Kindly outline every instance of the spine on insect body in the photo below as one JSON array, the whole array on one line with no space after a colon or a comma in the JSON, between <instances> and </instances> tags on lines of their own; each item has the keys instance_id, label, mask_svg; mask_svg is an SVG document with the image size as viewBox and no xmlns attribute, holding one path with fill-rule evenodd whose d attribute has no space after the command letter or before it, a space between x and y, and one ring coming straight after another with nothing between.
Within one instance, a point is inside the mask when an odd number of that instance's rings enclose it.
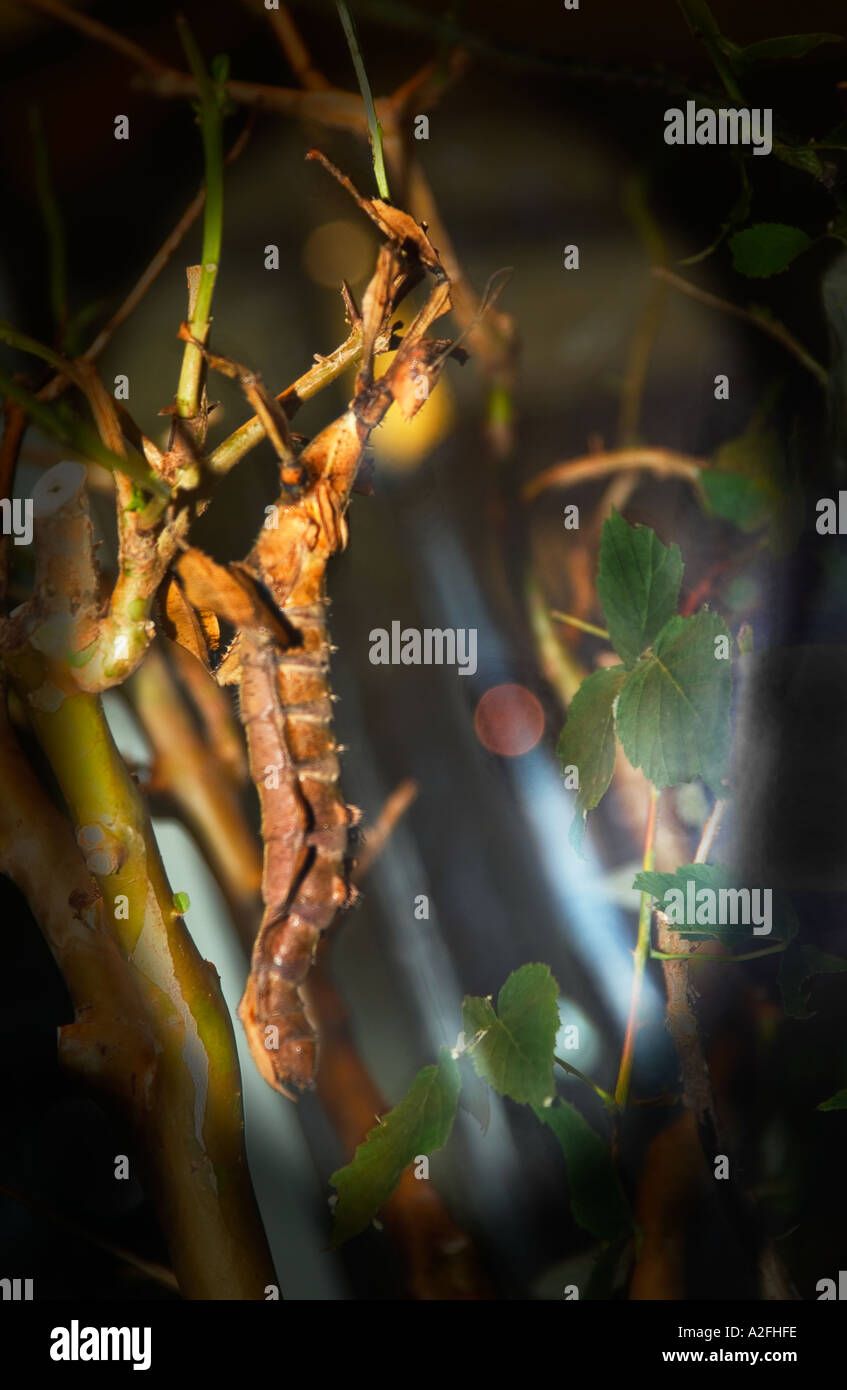
<instances>
[{"instance_id":1,"label":"spine on insect body","mask_svg":"<svg viewBox=\"0 0 847 1390\"><path fill-rule=\"evenodd\" d=\"M350 881L350 837L360 813L345 803L339 784L340 767L332 720L325 600L323 594L308 604L286 603L282 611L297 640L285 651L276 642L248 639L242 650L241 705L247 731L251 772L260 796L265 847L263 874L264 915L253 951L250 976L240 1012L255 1061L266 1080L285 1094L314 1085L319 1040L299 990L312 964L322 932L328 928L339 909L348 906L356 895Z\"/></svg>"}]
</instances>

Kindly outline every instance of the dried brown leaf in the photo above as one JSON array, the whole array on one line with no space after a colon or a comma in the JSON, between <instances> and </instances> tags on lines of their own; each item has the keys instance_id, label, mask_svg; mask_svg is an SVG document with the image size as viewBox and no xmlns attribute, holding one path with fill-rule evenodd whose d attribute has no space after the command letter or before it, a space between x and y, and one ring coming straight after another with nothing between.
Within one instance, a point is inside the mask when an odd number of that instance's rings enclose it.
<instances>
[{"instance_id":1,"label":"dried brown leaf","mask_svg":"<svg viewBox=\"0 0 847 1390\"><path fill-rule=\"evenodd\" d=\"M290 644L290 634L276 610L265 598L256 580L245 567L240 565L222 566L198 549L189 547L181 556L176 567L186 595L193 606L199 610L210 610L237 628L252 632L269 632L284 648Z\"/></svg>"},{"instance_id":2,"label":"dried brown leaf","mask_svg":"<svg viewBox=\"0 0 847 1390\"><path fill-rule=\"evenodd\" d=\"M208 670L209 664L208 651L202 625L196 612L187 599L178 582L173 576L169 576L166 582L161 623L165 635L196 657Z\"/></svg>"},{"instance_id":3,"label":"dried brown leaf","mask_svg":"<svg viewBox=\"0 0 847 1390\"><path fill-rule=\"evenodd\" d=\"M330 173L354 198L358 205L374 222L386 236L406 251L413 250L420 262L429 270L440 277L445 275L437 251L430 241L425 228L416 222L408 213L378 198L366 198L361 195L350 180L319 150L310 150L305 158L320 161Z\"/></svg>"}]
</instances>

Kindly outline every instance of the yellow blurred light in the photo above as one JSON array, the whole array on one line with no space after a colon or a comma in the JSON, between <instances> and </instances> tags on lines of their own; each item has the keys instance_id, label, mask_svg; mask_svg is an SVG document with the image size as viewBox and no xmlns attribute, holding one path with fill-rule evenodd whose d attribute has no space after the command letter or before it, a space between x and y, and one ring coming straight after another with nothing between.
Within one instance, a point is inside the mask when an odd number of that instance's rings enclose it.
<instances>
[{"instance_id":1,"label":"yellow blurred light","mask_svg":"<svg viewBox=\"0 0 847 1390\"><path fill-rule=\"evenodd\" d=\"M343 279L353 284L362 281L372 270L375 259L374 241L365 229L352 221L331 221L316 227L309 235L304 245L302 256L304 266L311 279L319 285L337 289Z\"/></svg>"},{"instance_id":2,"label":"yellow blurred light","mask_svg":"<svg viewBox=\"0 0 847 1390\"><path fill-rule=\"evenodd\" d=\"M396 403L391 405L383 422L370 438L379 467L387 471L401 473L414 471L428 454L444 439L453 426L456 414L455 396L444 371L435 389L410 422L404 419ZM392 363L395 353L387 353L380 356L375 363L375 376L380 378Z\"/></svg>"}]
</instances>

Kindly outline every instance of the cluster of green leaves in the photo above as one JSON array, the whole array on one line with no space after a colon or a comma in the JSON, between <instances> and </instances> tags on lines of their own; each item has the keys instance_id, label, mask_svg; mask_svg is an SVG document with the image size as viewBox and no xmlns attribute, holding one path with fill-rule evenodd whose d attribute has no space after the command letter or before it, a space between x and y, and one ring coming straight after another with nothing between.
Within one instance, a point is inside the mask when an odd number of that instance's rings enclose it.
<instances>
[{"instance_id":1,"label":"cluster of green leaves","mask_svg":"<svg viewBox=\"0 0 847 1390\"><path fill-rule=\"evenodd\" d=\"M724 865L693 863L678 868L673 872L641 871L636 876L632 887L649 894L660 908L664 908L669 890L681 890L687 905L686 888L689 881L695 884L695 893L703 888L718 892L723 889L736 890L750 887L749 881L745 881L733 870ZM796 935L798 925L795 911L788 894L772 890L772 932L763 944L768 948L778 945L786 946ZM673 925L673 930L683 937L700 939L713 938L734 946L741 939L748 940L751 930L749 926L728 923L704 926L686 917L684 921Z\"/></svg>"},{"instance_id":2,"label":"cluster of green leaves","mask_svg":"<svg viewBox=\"0 0 847 1390\"><path fill-rule=\"evenodd\" d=\"M772 422L773 411L782 385L778 380L770 386L740 434L726 441L714 452L710 467L701 469L696 480L697 495L707 516L729 522L745 535L762 534L773 556L781 557L793 550L804 525L804 501L801 478L790 467L783 442ZM764 309L752 311L762 319L769 317Z\"/></svg>"},{"instance_id":3,"label":"cluster of green leaves","mask_svg":"<svg viewBox=\"0 0 847 1390\"><path fill-rule=\"evenodd\" d=\"M768 420L776 392L770 391L741 434L725 443L716 451L711 469L701 471L698 482L701 497L710 513L730 522L746 535L767 527L773 541L778 540L785 527L786 494L791 491L788 486L779 436Z\"/></svg>"},{"instance_id":4,"label":"cluster of green leaves","mask_svg":"<svg viewBox=\"0 0 847 1390\"><path fill-rule=\"evenodd\" d=\"M596 807L609 787L614 767L616 733L628 759L659 789L701 777L717 795L724 795L730 744L731 638L722 618L706 609L690 617L679 616L677 607L684 566L678 545L665 546L649 527L629 525L615 510L603 526L597 586L611 642L623 663L596 671L583 681L570 706L557 751L563 767L579 769L579 785L570 842L580 851L588 811Z\"/></svg>"},{"instance_id":5,"label":"cluster of green leaves","mask_svg":"<svg viewBox=\"0 0 847 1390\"><path fill-rule=\"evenodd\" d=\"M706 249L682 263L693 264L708 257L732 231L729 245L735 270L749 278L765 278L784 272L797 257L812 246L815 240L799 227L777 222L758 222L745 227L752 205L752 190L742 154L733 150L741 181L740 194L716 237ZM679 0L690 26L706 43L723 86L737 106L745 104L739 84L759 65L777 62L796 62L823 44L845 43L845 36L825 31L768 38L741 46L722 33L705 0ZM847 150L847 127L842 123L822 139L799 143L781 131L773 137L773 153L776 158L828 188L832 188L831 172L822 161L818 152ZM847 215L839 194L835 193L836 215L823 233L847 241Z\"/></svg>"},{"instance_id":6,"label":"cluster of green leaves","mask_svg":"<svg viewBox=\"0 0 847 1390\"><path fill-rule=\"evenodd\" d=\"M599 805L613 774L617 736L627 756L658 789L701 777L715 794L725 796L730 743L731 641L724 620L706 609L687 618L676 612L684 567L678 545L665 546L649 527L630 526L614 510L603 529L597 587L611 642L621 661L586 678L571 704L557 750L563 766L579 768L579 784L571 841L580 850L588 811ZM571 1207L576 1221L604 1244L613 1263L635 1227L607 1145L575 1106L555 1096L553 1076L558 987L546 965L530 964L510 975L494 1008L491 998L467 997L463 1005L464 1044L419 1072L405 1098L381 1119L358 1148L352 1162L330 1177L337 1193L333 1237L334 1247L365 1229L395 1189L407 1165L444 1147L452 1131L462 1088L461 1057L469 1057L477 1075L503 1097L531 1106L538 1119L553 1131L566 1159ZM775 448L760 423L730 446L697 481L706 510L751 533L769 525L778 497L770 471L754 462ZM772 221L741 227L751 213L752 191L743 160L736 153L742 190L716 240L689 264L710 254L728 236L735 269L752 279L781 273L815 242L803 229ZM737 80L758 63L799 59L821 44L844 41L840 35L825 33L783 36L740 47L721 33L704 0L686 0L683 9L707 42L728 92L741 101ZM808 1016L808 981L816 974L847 969L847 962L798 943L791 902L779 894L776 908L777 946L783 949L782 982L787 1011L796 1017ZM683 886L689 877L710 888L739 887L730 871L719 865L687 865L672 874L640 873L633 886L662 903L669 888ZM775 157L822 182L827 177L817 149L847 149L847 130L799 147L777 137L773 146ZM713 936L736 943L737 928L708 929L686 922L677 928L684 937ZM847 212L826 229L847 242ZM822 1110L847 1107L847 1090L820 1104Z\"/></svg>"},{"instance_id":7,"label":"cluster of green leaves","mask_svg":"<svg viewBox=\"0 0 847 1390\"><path fill-rule=\"evenodd\" d=\"M797 257L813 245L813 240L804 230L792 225L774 222L764 222L754 224L737 232L730 238L729 245L735 270L749 278L769 278L786 270Z\"/></svg>"},{"instance_id":8,"label":"cluster of green leaves","mask_svg":"<svg viewBox=\"0 0 847 1390\"><path fill-rule=\"evenodd\" d=\"M466 996L462 1012L464 1043L453 1052L443 1047L438 1063L421 1069L404 1098L378 1122L358 1147L351 1163L334 1173L330 1180L337 1192L332 1243L337 1246L365 1229L394 1191L405 1168L422 1156L428 1156L446 1145L454 1123L462 1087L462 1075L457 1058L468 1056L478 1077L500 1095L530 1106L539 1120L552 1130L566 1161L571 1209L578 1224L602 1242L618 1242L634 1229L632 1215L615 1170L608 1145L573 1105L556 1096L553 1071L555 1043L559 1026L557 982L545 964L527 964L511 974L502 987L495 1008L490 998Z\"/></svg>"}]
</instances>

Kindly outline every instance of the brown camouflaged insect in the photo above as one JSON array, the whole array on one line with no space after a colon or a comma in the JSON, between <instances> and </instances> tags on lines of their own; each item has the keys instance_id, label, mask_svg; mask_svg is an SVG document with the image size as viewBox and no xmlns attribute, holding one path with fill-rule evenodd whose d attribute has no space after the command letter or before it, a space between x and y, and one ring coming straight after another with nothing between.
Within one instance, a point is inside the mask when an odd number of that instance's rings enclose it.
<instances>
[{"instance_id":1,"label":"brown camouflaged insect","mask_svg":"<svg viewBox=\"0 0 847 1390\"><path fill-rule=\"evenodd\" d=\"M340 788L339 750L333 729L325 573L328 559L348 542L346 512L368 438L395 399L409 419L434 388L453 343L424 337L431 324L450 308L449 283L424 229L397 208L362 197L333 169L388 238L362 302L362 358L354 395L346 411L295 456L281 407L244 368L206 353L210 364L231 374L272 414L272 437L280 459L283 491L244 564L223 568L194 550L184 555L177 568L189 600L200 609L212 608L237 625L239 632L216 674L223 683L238 683L241 719L247 734L251 775L260 797L264 846L262 892L264 911L239 1012L256 1065L269 1084L289 1097L315 1084L319 1039L300 992L323 932L356 895L351 882L351 831L360 813L346 803ZM388 346L393 313L403 296L428 273L435 279L430 295L410 325L386 374L377 383L372 366L376 348ZM425 390L413 389L424 378Z\"/></svg>"}]
</instances>

